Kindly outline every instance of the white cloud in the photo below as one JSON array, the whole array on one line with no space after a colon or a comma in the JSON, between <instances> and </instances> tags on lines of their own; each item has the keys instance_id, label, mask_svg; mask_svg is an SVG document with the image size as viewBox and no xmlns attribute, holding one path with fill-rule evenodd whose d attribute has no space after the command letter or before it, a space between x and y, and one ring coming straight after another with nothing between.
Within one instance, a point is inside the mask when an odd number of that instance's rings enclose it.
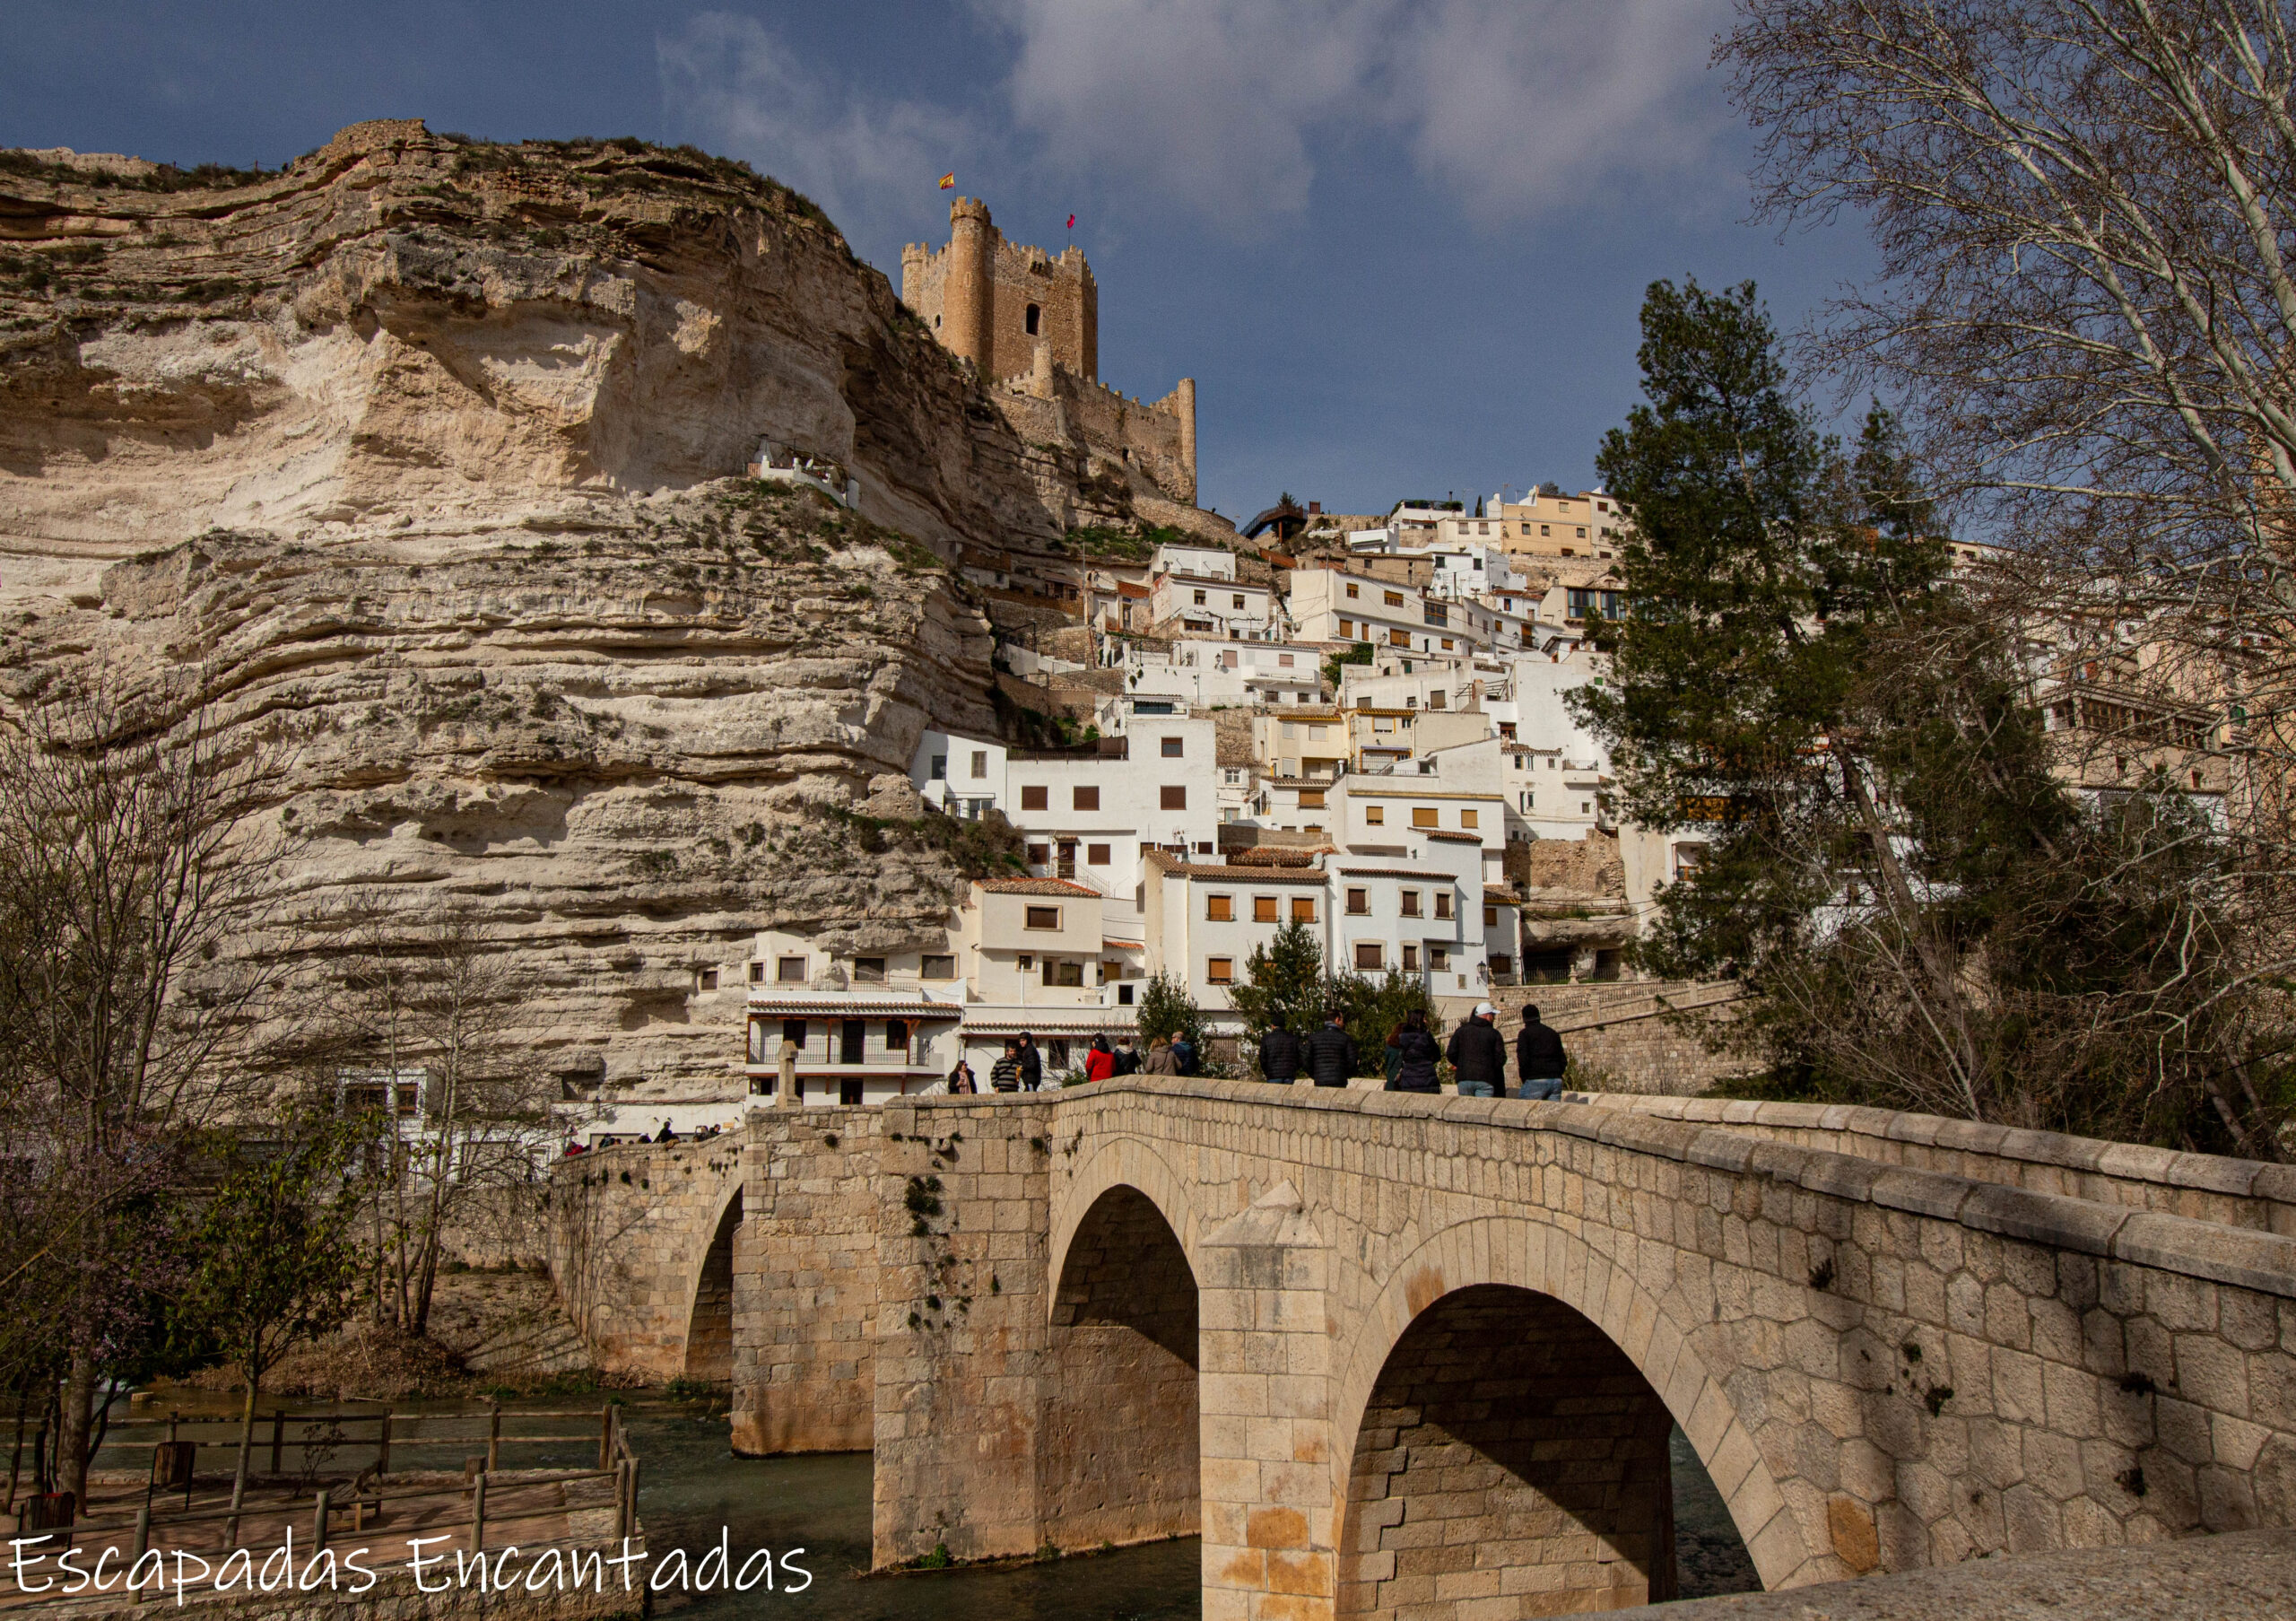
<instances>
[{"instance_id":1,"label":"white cloud","mask_svg":"<svg viewBox=\"0 0 2296 1621\"><path fill-rule=\"evenodd\" d=\"M946 203L932 189L932 177L952 167L970 139L965 121L947 111L918 102L878 99L812 74L769 31L751 18L706 12L656 42L666 116L676 137L744 161L814 199L855 239L907 230L928 239L945 226Z\"/></svg>"},{"instance_id":2,"label":"white cloud","mask_svg":"<svg viewBox=\"0 0 2296 1621\"><path fill-rule=\"evenodd\" d=\"M1583 198L1589 189L1624 177L1707 170L1723 121L1718 88L1701 83L1713 35L1727 13L1719 0L979 0L1020 42L1008 88L1016 119L1042 137L1053 162L1143 183L1231 230L1244 231L1306 209L1320 147L1392 131L1424 174L1448 187L1476 218L1517 219Z\"/></svg>"}]
</instances>

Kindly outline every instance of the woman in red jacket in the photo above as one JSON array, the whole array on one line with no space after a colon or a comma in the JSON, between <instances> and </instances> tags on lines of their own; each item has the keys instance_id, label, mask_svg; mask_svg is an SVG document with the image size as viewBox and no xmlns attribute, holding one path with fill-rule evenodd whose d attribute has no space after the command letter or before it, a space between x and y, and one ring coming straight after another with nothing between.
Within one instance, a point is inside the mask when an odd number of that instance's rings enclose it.
<instances>
[{"instance_id":1,"label":"woman in red jacket","mask_svg":"<svg viewBox=\"0 0 2296 1621\"><path fill-rule=\"evenodd\" d=\"M1104 1034L1096 1034L1085 1057L1084 1068L1085 1079L1089 1082L1095 1082L1109 1078L1114 1071L1114 1054Z\"/></svg>"}]
</instances>

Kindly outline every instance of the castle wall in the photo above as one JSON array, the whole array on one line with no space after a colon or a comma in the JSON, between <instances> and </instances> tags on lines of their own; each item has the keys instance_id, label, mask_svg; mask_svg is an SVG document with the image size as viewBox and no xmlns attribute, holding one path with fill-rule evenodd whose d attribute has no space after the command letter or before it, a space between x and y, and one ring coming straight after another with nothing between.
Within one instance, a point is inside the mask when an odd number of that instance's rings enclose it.
<instances>
[{"instance_id":1,"label":"castle wall","mask_svg":"<svg viewBox=\"0 0 2296 1621\"><path fill-rule=\"evenodd\" d=\"M1054 362L1087 379L1097 376L1097 288L1082 250L1072 246L1055 257L1038 248L1010 243L994 225L985 204L961 197L952 205L950 243L940 250L910 244L903 252L902 300L952 352L973 362L982 379L992 382L1027 370L1039 341L1049 344ZM1037 331L1029 331L1030 308L1038 311Z\"/></svg>"}]
</instances>

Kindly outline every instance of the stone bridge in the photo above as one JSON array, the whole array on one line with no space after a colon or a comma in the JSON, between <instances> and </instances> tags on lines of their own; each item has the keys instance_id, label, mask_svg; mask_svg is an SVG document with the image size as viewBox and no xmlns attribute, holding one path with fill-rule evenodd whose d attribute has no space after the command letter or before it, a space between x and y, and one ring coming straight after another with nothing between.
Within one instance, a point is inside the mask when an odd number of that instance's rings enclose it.
<instances>
[{"instance_id":1,"label":"stone bridge","mask_svg":"<svg viewBox=\"0 0 2296 1621\"><path fill-rule=\"evenodd\" d=\"M561 1284L600 1350L642 1372L731 1380L737 1451L874 1450L875 1560L888 1565L944 1547L963 1560L1201 1533L1205 1617L1559 1615L1671 1597L1674 1568L1668 1435L1680 1425L1771 1589L2028 1550L2115 1545L2296 1521L2296 1170L1870 1111L1620 1096L1545 1104L1137 1076L1065 1094L756 1113L741 1140L605 1152L562 1174Z\"/></svg>"}]
</instances>

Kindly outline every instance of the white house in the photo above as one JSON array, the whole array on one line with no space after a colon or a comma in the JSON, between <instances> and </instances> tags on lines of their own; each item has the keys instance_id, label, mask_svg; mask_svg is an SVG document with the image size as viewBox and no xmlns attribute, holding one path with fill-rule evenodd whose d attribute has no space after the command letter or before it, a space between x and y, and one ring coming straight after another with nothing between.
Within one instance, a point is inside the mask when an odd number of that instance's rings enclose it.
<instances>
[{"instance_id":1,"label":"white house","mask_svg":"<svg viewBox=\"0 0 2296 1621\"><path fill-rule=\"evenodd\" d=\"M1236 554L1222 547L1168 543L1160 545L1151 555L1147 568L1148 578L1168 573L1186 574L1209 580L1232 581L1239 578Z\"/></svg>"},{"instance_id":2,"label":"white house","mask_svg":"<svg viewBox=\"0 0 2296 1621\"><path fill-rule=\"evenodd\" d=\"M777 1090L779 1051L784 1039L796 1041L798 1100L810 1106L873 1103L921 1091L954 1066L965 998L956 946L933 943L914 950L880 954L831 955L806 937L776 929L759 933L746 964L746 1073L752 1096L771 1101Z\"/></svg>"},{"instance_id":3,"label":"white house","mask_svg":"<svg viewBox=\"0 0 2296 1621\"><path fill-rule=\"evenodd\" d=\"M1185 701L1195 710L1221 706L1271 706L1318 702L1321 691L1322 649L1300 645L1187 638L1176 640L1166 653L1135 643L1126 646L1123 662L1126 693L1136 698L1170 697Z\"/></svg>"},{"instance_id":4,"label":"white house","mask_svg":"<svg viewBox=\"0 0 2296 1621\"><path fill-rule=\"evenodd\" d=\"M1003 744L928 728L921 736L909 767L910 780L926 803L951 815L975 820L991 809L1002 810L1009 751Z\"/></svg>"},{"instance_id":5,"label":"white house","mask_svg":"<svg viewBox=\"0 0 2296 1621\"><path fill-rule=\"evenodd\" d=\"M1144 876L1152 970L1187 976L1199 1007L1209 1015L1232 1012L1231 989L1248 980L1247 964L1253 947L1265 945L1283 924L1295 920L1311 928L1328 954L1328 875L1317 868L1233 866L1193 862L1152 852L1145 863Z\"/></svg>"},{"instance_id":6,"label":"white house","mask_svg":"<svg viewBox=\"0 0 2296 1621\"><path fill-rule=\"evenodd\" d=\"M1148 619L1152 632L1177 638L1205 638L1224 641L1281 641L1281 603L1272 588L1247 584L1231 579L1173 572L1156 576L1151 582Z\"/></svg>"}]
</instances>

